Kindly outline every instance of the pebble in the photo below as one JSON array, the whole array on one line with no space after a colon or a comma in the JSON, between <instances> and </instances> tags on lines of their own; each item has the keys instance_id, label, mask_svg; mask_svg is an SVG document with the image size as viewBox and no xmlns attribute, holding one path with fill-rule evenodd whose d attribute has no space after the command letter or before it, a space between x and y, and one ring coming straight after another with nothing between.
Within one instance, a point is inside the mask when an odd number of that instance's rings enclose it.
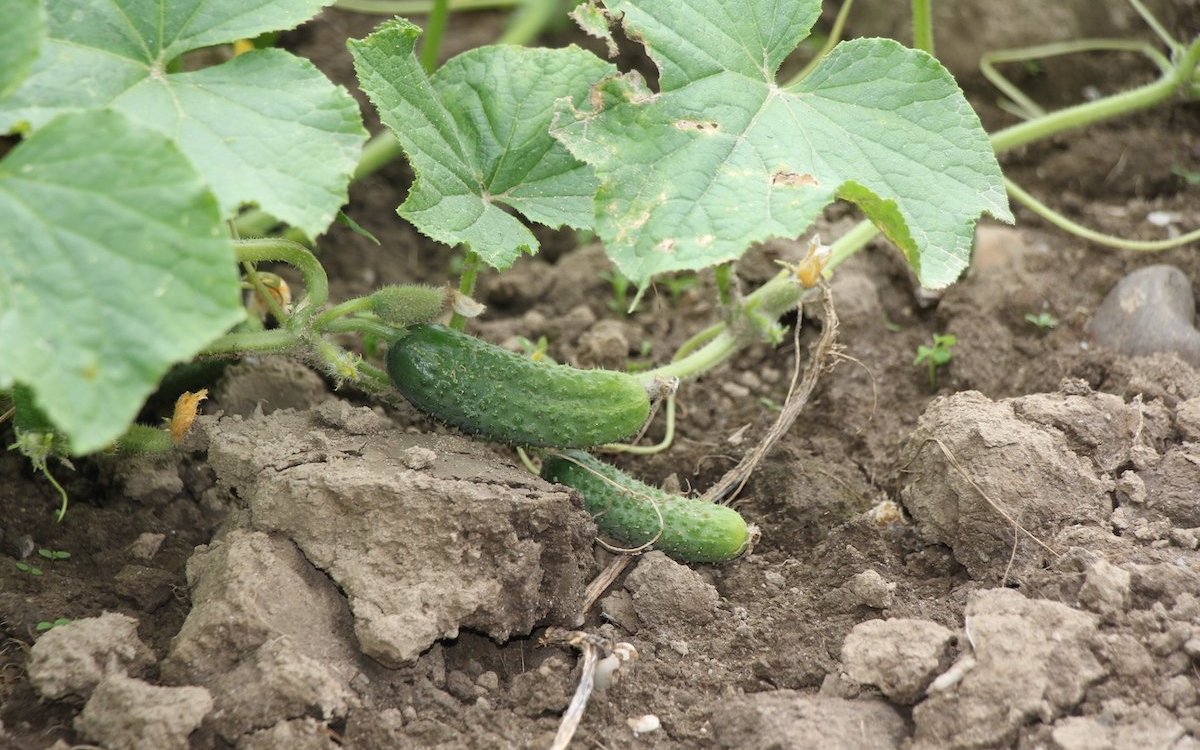
<instances>
[{"instance_id":1,"label":"pebble","mask_svg":"<svg viewBox=\"0 0 1200 750\"><path fill-rule=\"evenodd\" d=\"M1195 300L1189 279L1180 269L1169 265L1151 265L1126 275L1107 295L1088 325L1088 331L1094 342L1123 354L1134 356L1163 352L1172 352L1191 365L1200 367L1200 333L1194 326Z\"/></svg>"}]
</instances>

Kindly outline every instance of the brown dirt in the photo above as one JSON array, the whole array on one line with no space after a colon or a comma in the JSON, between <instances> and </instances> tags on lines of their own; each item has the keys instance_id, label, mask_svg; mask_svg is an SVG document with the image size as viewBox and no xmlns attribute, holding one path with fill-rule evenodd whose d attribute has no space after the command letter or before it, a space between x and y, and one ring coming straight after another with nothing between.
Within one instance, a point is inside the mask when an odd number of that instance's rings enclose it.
<instances>
[{"instance_id":1,"label":"brown dirt","mask_svg":"<svg viewBox=\"0 0 1200 750\"><path fill-rule=\"evenodd\" d=\"M1122 275L1147 263L1172 263L1200 283L1196 247L1150 256L1100 249L1053 231L1019 212L1020 228L983 225L971 273L937 299L921 295L894 251L875 244L840 268L833 283L847 361L823 379L806 411L744 490L736 507L764 531L753 556L726 566L689 569L656 554L643 556L585 617L583 629L634 644L641 658L587 709L574 747L1175 748L1200 747L1200 373L1170 355L1131 359L1092 347L1083 324ZM318 380L268 360L231 367L184 452L165 461L96 459L57 469L73 499L64 523L52 523L56 493L10 452L0 452L0 747L36 750L90 741L134 747L133 715L160 729L161 747L242 748L547 747L579 674L575 651L536 645L547 625L574 626L583 586L609 558L590 543L595 526L569 495L522 472L513 452L448 435L401 402L378 405L322 391ZM716 315L708 276L675 299L660 286L632 316L613 312L602 251L561 232L544 232L548 252L482 279L479 297L490 306L475 332L499 344L546 335L558 360L615 367L664 358ZM1182 228L1200 225L1196 188L1169 174L1174 165L1196 169L1200 110L1175 104L1005 157L1006 171L1083 222L1126 235L1152 236L1148 211L1175 213ZM649 481L707 488L765 433L786 393L794 351L753 346L731 364L683 387L677 442L661 455L616 461ZM423 241L394 215L411 175L397 164L354 188L350 213L383 241L381 248L337 227L321 242L335 301L395 281L446 281L451 252ZM366 32L374 20L332 11L288 40L344 83L351 80L342 40ZM960 341L934 389L911 360L933 333L955 333ZM747 254L738 276L750 288L799 247L774 241ZM451 29L451 43L461 49L494 36L499 16L470 16ZM854 217L835 206L818 227L827 240L850 226ZM989 90L968 89L991 125L1005 124ZM131 616L78 623L40 635L39 621L95 618L107 612ZM626 719L655 714L662 728L636 738ZM1041 332L1024 315L1044 310L1062 323ZM1047 97L1073 97L1079 85L1067 74ZM41 699L33 684L65 685L53 699ZM1195 3L1181 3L1177 24L1195 20ZM42 547L72 553L53 563L37 555ZM40 577L16 569L19 559L38 566Z\"/></svg>"}]
</instances>

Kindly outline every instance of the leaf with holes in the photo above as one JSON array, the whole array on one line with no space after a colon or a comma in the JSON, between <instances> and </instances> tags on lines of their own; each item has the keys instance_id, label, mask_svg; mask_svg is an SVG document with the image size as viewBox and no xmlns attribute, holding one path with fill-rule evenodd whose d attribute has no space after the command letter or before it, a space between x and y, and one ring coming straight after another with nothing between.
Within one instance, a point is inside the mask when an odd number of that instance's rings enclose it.
<instances>
[{"instance_id":1,"label":"leaf with holes","mask_svg":"<svg viewBox=\"0 0 1200 750\"><path fill-rule=\"evenodd\" d=\"M497 269L508 268L522 252L536 252L537 242L527 227L501 207L508 206L528 219L549 226L591 227L593 212L592 203L597 184L591 169L576 159L547 132L556 99L563 97L580 104L593 84L616 69L580 48L545 49L499 46L478 48L455 57L428 78L412 52L421 29L401 18L384 25L366 39L350 43L361 86L400 141L418 177L399 213L427 236L450 245L464 244Z\"/></svg>"},{"instance_id":2,"label":"leaf with holes","mask_svg":"<svg viewBox=\"0 0 1200 750\"><path fill-rule=\"evenodd\" d=\"M594 167L601 183L595 199L596 228L618 268L641 286L663 272L704 267L738 258L755 240L799 236L834 198L855 202L906 255L924 285L938 288L954 281L968 263L974 225L983 211L1011 222L1000 171L983 129L949 73L933 57L882 38L841 42L804 80L780 84L774 78L782 62L808 34L821 9L820 0L604 0L609 16L619 18L627 36L642 43L660 71L660 92L650 91L636 73L609 77L593 88L587 109L560 100L552 132L576 156Z\"/></svg>"},{"instance_id":3,"label":"leaf with holes","mask_svg":"<svg viewBox=\"0 0 1200 750\"><path fill-rule=\"evenodd\" d=\"M0 106L0 133L26 123L36 130L59 113L100 108L112 108L172 138L214 190L225 218L245 203L252 203L314 237L330 225L347 196L347 188L366 135L354 100L307 61L278 49L252 51L219 65L187 72L171 72L175 60L189 51L295 25L314 15L329 0L263 0L250 4L236 0L60 0L47 4L47 39L27 81Z\"/></svg>"}]
</instances>

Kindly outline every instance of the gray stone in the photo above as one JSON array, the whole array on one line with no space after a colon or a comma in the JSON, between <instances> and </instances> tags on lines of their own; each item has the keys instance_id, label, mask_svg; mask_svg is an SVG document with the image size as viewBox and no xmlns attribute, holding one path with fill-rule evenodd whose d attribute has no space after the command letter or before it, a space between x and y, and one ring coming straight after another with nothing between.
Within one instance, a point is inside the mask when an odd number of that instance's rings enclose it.
<instances>
[{"instance_id":1,"label":"gray stone","mask_svg":"<svg viewBox=\"0 0 1200 750\"><path fill-rule=\"evenodd\" d=\"M706 625L714 620L719 597L715 588L700 577L698 573L687 566L676 562L659 551L653 551L640 557L634 570L627 576L624 586L632 595L635 610L642 624L658 630L671 631L685 625Z\"/></svg>"},{"instance_id":2,"label":"gray stone","mask_svg":"<svg viewBox=\"0 0 1200 750\"><path fill-rule=\"evenodd\" d=\"M82 736L111 750L186 750L189 746L188 738L212 708L212 700L207 690L199 687L160 687L123 675L112 675L98 685L79 716L75 719L74 726Z\"/></svg>"},{"instance_id":3,"label":"gray stone","mask_svg":"<svg viewBox=\"0 0 1200 750\"><path fill-rule=\"evenodd\" d=\"M71 695L87 697L102 679L114 674L136 673L154 662L154 655L137 635L138 621L126 615L107 612L98 617L81 619L52 629L40 636L31 649L27 668L31 684L43 698L54 700Z\"/></svg>"},{"instance_id":4,"label":"gray stone","mask_svg":"<svg viewBox=\"0 0 1200 750\"><path fill-rule=\"evenodd\" d=\"M172 681L206 685L251 658L263 644L285 636L300 652L336 666L349 675L358 670L358 656L352 632L352 618L343 598L327 577L318 572L289 540L263 533L234 529L206 547L200 547L188 562L187 571L193 607L173 643L162 668L164 676Z\"/></svg>"},{"instance_id":5,"label":"gray stone","mask_svg":"<svg viewBox=\"0 0 1200 750\"><path fill-rule=\"evenodd\" d=\"M306 655L288 637L280 637L265 644L248 660L230 672L212 681L209 686L215 700L215 709L211 717L212 727L227 740L233 743L240 736L283 719L293 719L313 715L326 722L345 717L354 699L343 677L326 664Z\"/></svg>"},{"instance_id":6,"label":"gray stone","mask_svg":"<svg viewBox=\"0 0 1200 750\"><path fill-rule=\"evenodd\" d=\"M250 526L292 540L311 564L320 568L346 596L354 619L354 631L363 653L390 667L410 662L439 639L455 637L462 627L473 628L499 640L530 632L538 623L573 623L593 560L591 549L595 531L591 518L562 492L522 469L500 461L473 443L458 438L413 436L395 427L372 434L371 440L326 427L311 414L278 411L266 416L203 423L211 463L221 485L234 489L247 505ZM415 444L429 449L438 457L419 472L406 467L404 457Z\"/></svg>"},{"instance_id":7,"label":"gray stone","mask_svg":"<svg viewBox=\"0 0 1200 750\"><path fill-rule=\"evenodd\" d=\"M885 696L898 703L914 704L929 684L948 664L948 649L954 639L954 634L946 628L931 621L911 619L868 620L855 626L844 642L842 649L842 662L849 677L857 682L877 686Z\"/></svg>"},{"instance_id":8,"label":"gray stone","mask_svg":"<svg viewBox=\"0 0 1200 750\"><path fill-rule=\"evenodd\" d=\"M1094 655L1090 645L1097 632L1097 617L1053 601L1028 599L1012 589L991 589L973 592L965 610L966 642L972 646L973 668L964 671L961 679L951 689L935 690L912 711L916 731L912 750L965 750L969 748L1008 746L1023 723L1037 717L1046 723L1069 712L1081 702L1088 688L1107 674Z\"/></svg>"},{"instance_id":9,"label":"gray stone","mask_svg":"<svg viewBox=\"0 0 1200 750\"><path fill-rule=\"evenodd\" d=\"M1131 576L1129 572L1102 559L1098 559L1091 564L1085 574L1084 582L1079 592L1079 601L1089 609L1105 617L1113 617L1128 608L1130 601Z\"/></svg>"},{"instance_id":10,"label":"gray stone","mask_svg":"<svg viewBox=\"0 0 1200 750\"><path fill-rule=\"evenodd\" d=\"M1200 334L1195 327L1195 299L1189 278L1178 268L1167 265L1152 265L1137 270L1124 277L1107 295L1088 325L1088 331L1096 343L1130 356L1172 351L1194 366L1200 367Z\"/></svg>"}]
</instances>

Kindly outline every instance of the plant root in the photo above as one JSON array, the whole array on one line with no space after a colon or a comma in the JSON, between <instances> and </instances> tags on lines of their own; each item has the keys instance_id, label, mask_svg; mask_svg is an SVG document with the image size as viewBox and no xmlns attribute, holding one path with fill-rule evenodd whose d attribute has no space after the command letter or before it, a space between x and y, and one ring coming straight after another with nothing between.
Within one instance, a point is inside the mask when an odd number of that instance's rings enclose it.
<instances>
[{"instance_id":1,"label":"plant root","mask_svg":"<svg viewBox=\"0 0 1200 750\"><path fill-rule=\"evenodd\" d=\"M581 631L574 631L551 627L540 639L540 645L570 645L580 650L583 655L582 669L579 684L564 714L550 750L566 750L570 743L581 720L593 689L603 690L616 679L620 668L626 662L638 659L637 650L629 643L621 642L614 644L606 638Z\"/></svg>"},{"instance_id":2,"label":"plant root","mask_svg":"<svg viewBox=\"0 0 1200 750\"><path fill-rule=\"evenodd\" d=\"M822 332L818 340L810 349L810 359L802 379L800 378L799 313L794 334L796 361L792 379L784 406L775 422L759 444L704 494L704 499L728 505L740 493L754 470L764 459L782 436L788 432L809 400L822 372L836 364L838 360L835 342L838 325L838 320L834 310L831 290L827 284L822 283Z\"/></svg>"}]
</instances>

